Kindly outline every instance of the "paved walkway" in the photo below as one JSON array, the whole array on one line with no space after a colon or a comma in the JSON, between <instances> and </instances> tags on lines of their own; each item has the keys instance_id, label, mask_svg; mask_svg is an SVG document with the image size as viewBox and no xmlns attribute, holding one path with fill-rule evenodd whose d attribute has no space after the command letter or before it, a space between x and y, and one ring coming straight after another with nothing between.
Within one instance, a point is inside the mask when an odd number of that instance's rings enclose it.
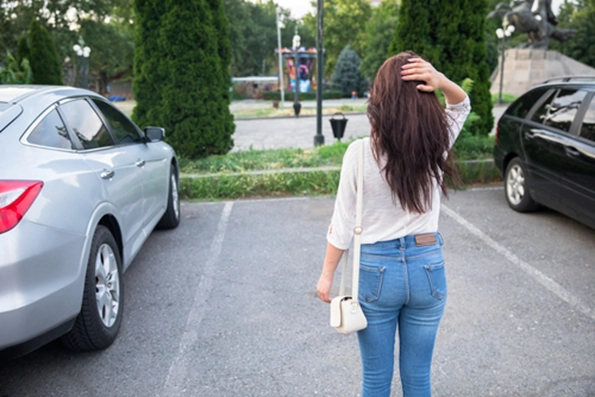
<instances>
[{"instance_id":1,"label":"paved walkway","mask_svg":"<svg viewBox=\"0 0 595 397\"><path fill-rule=\"evenodd\" d=\"M256 150L269 149L276 149L289 147L306 149L314 147L314 137L316 133L316 116L311 116L298 117L247 119L236 119L236 130L233 136L234 142L233 151L245 151L251 148ZM346 114L347 122L344 139L348 140L369 135L370 125L367 116L362 113L357 114ZM323 116L322 125L322 132L325 144L331 144L335 142L329 120L332 116ZM365 103L365 99L352 100L346 99L342 100L328 100L323 102L324 107L339 107L343 104L348 105L360 105ZM243 106L247 108L254 108L269 106L270 102L258 101L240 101L232 103L232 109L239 109ZM506 108L505 106L495 106L493 110L494 117L496 121L500 118ZM316 107L316 101L305 101L301 104L305 107ZM286 107L291 106L291 103L286 103Z\"/></svg>"}]
</instances>

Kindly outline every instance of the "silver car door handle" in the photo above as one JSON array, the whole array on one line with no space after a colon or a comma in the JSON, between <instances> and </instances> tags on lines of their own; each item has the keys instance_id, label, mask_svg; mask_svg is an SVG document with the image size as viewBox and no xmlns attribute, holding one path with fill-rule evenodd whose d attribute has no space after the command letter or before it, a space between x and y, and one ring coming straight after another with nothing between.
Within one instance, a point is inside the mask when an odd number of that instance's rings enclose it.
<instances>
[{"instance_id":1,"label":"silver car door handle","mask_svg":"<svg viewBox=\"0 0 595 397\"><path fill-rule=\"evenodd\" d=\"M145 165L147 163L144 160L140 159L134 164L138 167L141 167Z\"/></svg>"},{"instance_id":2,"label":"silver car door handle","mask_svg":"<svg viewBox=\"0 0 595 397\"><path fill-rule=\"evenodd\" d=\"M575 148L571 146L566 146L565 149L566 154L572 157L579 157L580 155L580 151Z\"/></svg>"},{"instance_id":3,"label":"silver car door handle","mask_svg":"<svg viewBox=\"0 0 595 397\"><path fill-rule=\"evenodd\" d=\"M101 173L100 175L102 179L111 179L115 174L116 173L112 170L106 170L104 169Z\"/></svg>"}]
</instances>

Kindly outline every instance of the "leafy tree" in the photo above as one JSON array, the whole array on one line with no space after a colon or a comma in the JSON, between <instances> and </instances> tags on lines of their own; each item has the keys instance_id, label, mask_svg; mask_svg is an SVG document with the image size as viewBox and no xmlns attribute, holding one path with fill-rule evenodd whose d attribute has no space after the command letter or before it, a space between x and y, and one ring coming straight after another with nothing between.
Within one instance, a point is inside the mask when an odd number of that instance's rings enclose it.
<instances>
[{"instance_id":1,"label":"leafy tree","mask_svg":"<svg viewBox=\"0 0 595 397\"><path fill-rule=\"evenodd\" d=\"M435 0L403 0L399 12L399 22L395 31L395 36L389 50L391 55L407 50L411 50L429 60L437 69L442 71L454 81L461 82L468 77L475 82L470 96L473 109L479 117L469 128L474 135L488 135L492 128L493 122L489 75L489 66L486 61L485 28L485 21L487 13L487 0L453 0L446 2Z\"/></svg>"},{"instance_id":2,"label":"leafy tree","mask_svg":"<svg viewBox=\"0 0 595 397\"><path fill-rule=\"evenodd\" d=\"M361 66L362 73L370 80L374 79L377 71L387 58L388 50L397 24L398 16L398 5L396 0L383 0L378 6L372 10L372 16L370 20L366 22L365 28L366 36L366 44Z\"/></svg>"},{"instance_id":3,"label":"leafy tree","mask_svg":"<svg viewBox=\"0 0 595 397\"><path fill-rule=\"evenodd\" d=\"M332 77L332 83L333 89L340 90L345 97L350 97L353 91L357 92L361 97L368 88L368 82L363 76L360 70L361 59L355 51L347 44L338 57L336 67Z\"/></svg>"},{"instance_id":4,"label":"leafy tree","mask_svg":"<svg viewBox=\"0 0 595 397\"><path fill-rule=\"evenodd\" d=\"M4 48L18 55L18 41L22 34L29 34L31 22L34 19L47 29L52 37L61 60L66 58L75 59L72 47L78 40L79 33L71 28L80 25L82 21L87 19L105 23L106 18L125 13L131 14L132 0L14 0L10 1L0 1L0 48ZM90 61L93 68L93 53L99 53L98 47L93 47ZM90 41L85 37L86 42ZM0 57L5 55L0 53Z\"/></svg>"},{"instance_id":5,"label":"leafy tree","mask_svg":"<svg viewBox=\"0 0 595 397\"><path fill-rule=\"evenodd\" d=\"M165 79L160 80L162 96L159 105L159 115L160 123L168 132L168 140L183 157L194 158L226 153L233 147L231 120L226 100L222 95L222 90L229 88L229 81L223 81L221 69L223 65L219 50L219 41L217 36L223 26L218 27L216 22L217 16L212 12L216 7L203 0L166 0L166 12L162 15L159 43L159 51L152 54L152 58L157 58L162 60L159 66Z\"/></svg>"},{"instance_id":6,"label":"leafy tree","mask_svg":"<svg viewBox=\"0 0 595 397\"><path fill-rule=\"evenodd\" d=\"M324 19L323 23L325 56L325 74L334 70L340 53L348 43L358 54L364 54L366 45L366 34L365 25L372 15L371 7L368 1L362 0L324 0ZM304 23L310 31L316 32L317 20L315 13L308 13L304 18ZM316 1L311 3L315 5Z\"/></svg>"},{"instance_id":7,"label":"leafy tree","mask_svg":"<svg viewBox=\"0 0 595 397\"><path fill-rule=\"evenodd\" d=\"M129 22L123 23L117 20L113 19L108 22L98 21L90 19L81 20L79 34L85 40L85 44L92 49L89 59L89 67L93 74L97 75L99 83L98 92L106 92L107 85L113 80L132 75L134 54L134 32Z\"/></svg>"},{"instance_id":8,"label":"leafy tree","mask_svg":"<svg viewBox=\"0 0 595 397\"><path fill-rule=\"evenodd\" d=\"M229 20L230 30L229 35L232 49L231 72L232 76L237 77L255 75L265 75L272 71L277 74L278 60L274 50L277 46L276 4L271 0L264 2L253 3L245 0L224 0L226 16ZM315 46L315 39L312 33L295 19L291 17L289 10L281 8L281 19L284 26L281 30L282 47L291 47L296 27L301 38L301 46Z\"/></svg>"},{"instance_id":9,"label":"leafy tree","mask_svg":"<svg viewBox=\"0 0 595 397\"><path fill-rule=\"evenodd\" d=\"M550 48L561 52L566 55L590 66L595 68L595 42L592 37L595 37L595 0L579 0L575 3L566 0L561 6L559 16L558 14L559 23L558 27L576 29L575 35L567 41L562 43L550 40Z\"/></svg>"},{"instance_id":10,"label":"leafy tree","mask_svg":"<svg viewBox=\"0 0 595 397\"><path fill-rule=\"evenodd\" d=\"M41 25L35 18L31 23L30 34L30 57L29 61L33 74L34 83L39 84L62 85L62 75L61 62L54 43L51 36L45 27Z\"/></svg>"}]
</instances>

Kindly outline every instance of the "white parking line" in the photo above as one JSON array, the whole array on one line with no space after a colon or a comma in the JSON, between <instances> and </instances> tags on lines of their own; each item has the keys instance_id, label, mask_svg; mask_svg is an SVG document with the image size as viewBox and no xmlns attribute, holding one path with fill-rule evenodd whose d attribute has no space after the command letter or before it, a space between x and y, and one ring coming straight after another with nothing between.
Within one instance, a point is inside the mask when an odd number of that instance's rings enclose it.
<instances>
[{"instance_id":1,"label":"white parking line","mask_svg":"<svg viewBox=\"0 0 595 397\"><path fill-rule=\"evenodd\" d=\"M194 345L198 338L198 331L205 314L206 302L212 288L212 279L211 275L215 269L215 265L219 257L221 250L230 214L233 206L233 202L226 202L219 221L216 233L211 245L208 258L202 275L197 288L188 317L185 330L180 342L177 354L171 364L164 387L162 396L179 396L185 392L184 382L186 381L187 370L190 366L188 352Z\"/></svg>"},{"instance_id":2,"label":"white parking line","mask_svg":"<svg viewBox=\"0 0 595 397\"><path fill-rule=\"evenodd\" d=\"M585 304L582 301L553 280L542 273L538 270L519 258L510 251L499 244L465 219L460 215L446 206L442 205L442 212L460 224L485 243L521 269L547 289L569 304L574 308L595 321L595 312Z\"/></svg>"}]
</instances>

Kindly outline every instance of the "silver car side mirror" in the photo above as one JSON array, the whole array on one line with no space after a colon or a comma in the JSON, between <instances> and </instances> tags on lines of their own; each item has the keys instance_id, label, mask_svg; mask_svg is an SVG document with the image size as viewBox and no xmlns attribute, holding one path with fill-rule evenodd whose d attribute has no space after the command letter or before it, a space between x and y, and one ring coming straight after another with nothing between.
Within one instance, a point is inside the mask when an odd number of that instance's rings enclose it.
<instances>
[{"instance_id":1,"label":"silver car side mirror","mask_svg":"<svg viewBox=\"0 0 595 397\"><path fill-rule=\"evenodd\" d=\"M150 142L156 142L164 140L165 136L165 128L150 126L145 128L144 132L146 137L147 137Z\"/></svg>"}]
</instances>

